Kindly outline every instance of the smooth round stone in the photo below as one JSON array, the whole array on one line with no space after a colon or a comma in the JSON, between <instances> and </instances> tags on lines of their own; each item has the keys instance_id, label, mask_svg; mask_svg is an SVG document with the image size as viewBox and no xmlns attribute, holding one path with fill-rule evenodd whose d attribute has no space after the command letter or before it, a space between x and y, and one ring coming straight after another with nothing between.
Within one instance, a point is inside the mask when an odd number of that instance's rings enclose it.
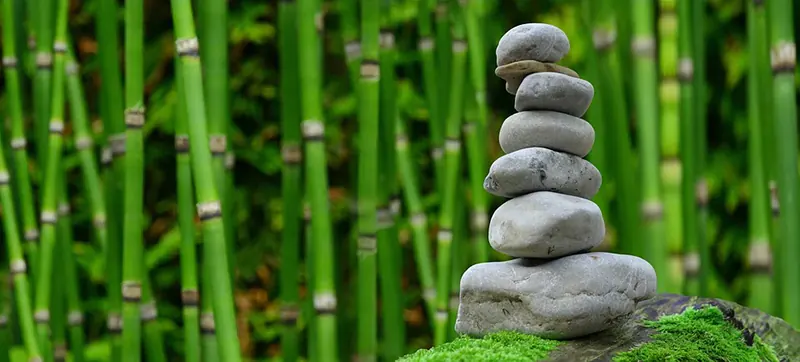
<instances>
[{"instance_id":1,"label":"smooth round stone","mask_svg":"<svg viewBox=\"0 0 800 362\"><path fill-rule=\"evenodd\" d=\"M517 90L515 98L515 109L519 111L540 110L547 110L565 113L578 117L582 117L588 109L594 96L594 89L591 83L585 80L554 72L542 72L532 74L525 77Z\"/></svg>"},{"instance_id":2,"label":"smooth round stone","mask_svg":"<svg viewBox=\"0 0 800 362\"><path fill-rule=\"evenodd\" d=\"M550 339L563 340L581 337L611 328L625 321L635 309L637 303L655 297L657 280L653 267L643 259L633 256L599 252L574 255L553 260L525 259L477 264L469 268L462 276L460 287L460 302L455 328L458 333L477 336L499 331L510 330Z\"/></svg>"},{"instance_id":3,"label":"smooth round stone","mask_svg":"<svg viewBox=\"0 0 800 362\"><path fill-rule=\"evenodd\" d=\"M528 23L519 25L510 29L500 38L496 51L497 65L499 66L522 60L533 60L544 62L555 63L562 59L570 50L570 44L567 35L559 28L549 24L539 23Z\"/></svg>"},{"instance_id":4,"label":"smooth round stone","mask_svg":"<svg viewBox=\"0 0 800 362\"><path fill-rule=\"evenodd\" d=\"M494 213L491 218L488 231L488 239L493 249L501 253L514 257L539 258L555 258L589 250L602 242L605 235L605 226L601 210L594 202L582 198L550 192L535 192L506 201Z\"/></svg>"},{"instance_id":5,"label":"smooth round stone","mask_svg":"<svg viewBox=\"0 0 800 362\"><path fill-rule=\"evenodd\" d=\"M524 78L528 75L541 72L555 72L565 74L574 77L581 78L574 70L554 63L544 63L533 60L523 60L497 67L494 74L506 81L506 89L508 93L515 95Z\"/></svg>"},{"instance_id":6,"label":"smooth round stone","mask_svg":"<svg viewBox=\"0 0 800 362\"><path fill-rule=\"evenodd\" d=\"M538 147L531 147L518 150L502 156L493 162L483 185L486 191L497 196L511 198L538 191L550 191L590 199L597 193L602 182L601 174L597 168L588 161L577 156Z\"/></svg>"},{"instance_id":7,"label":"smooth round stone","mask_svg":"<svg viewBox=\"0 0 800 362\"><path fill-rule=\"evenodd\" d=\"M499 134L499 143L504 152L508 153L531 147L542 147L558 151L566 152L583 158L591 151L595 138L595 132L592 126L585 120L563 113L548 111L526 111L513 114L502 123Z\"/></svg>"}]
</instances>

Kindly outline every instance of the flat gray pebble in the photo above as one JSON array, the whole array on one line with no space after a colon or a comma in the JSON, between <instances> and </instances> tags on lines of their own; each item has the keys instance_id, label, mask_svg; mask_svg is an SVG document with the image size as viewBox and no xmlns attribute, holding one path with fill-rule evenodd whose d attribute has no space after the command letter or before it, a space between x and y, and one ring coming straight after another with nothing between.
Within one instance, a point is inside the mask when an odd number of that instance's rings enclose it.
<instances>
[{"instance_id":1,"label":"flat gray pebble","mask_svg":"<svg viewBox=\"0 0 800 362\"><path fill-rule=\"evenodd\" d=\"M563 340L581 337L613 327L626 320L634 310L638 302L652 298L656 292L657 277L653 267L643 259L633 256L600 252L573 255L553 260L525 259L477 264L472 266L462 275L460 287L460 302L455 328L458 333L479 336L498 331L511 330L551 339Z\"/></svg>"},{"instance_id":2,"label":"flat gray pebble","mask_svg":"<svg viewBox=\"0 0 800 362\"><path fill-rule=\"evenodd\" d=\"M595 132L592 126L585 120L563 113L548 111L525 111L511 115L502 123L499 134L500 145L504 152L509 153L525 148L534 147L543 147L576 155L584 158L590 151L595 140Z\"/></svg>"},{"instance_id":3,"label":"flat gray pebble","mask_svg":"<svg viewBox=\"0 0 800 362\"><path fill-rule=\"evenodd\" d=\"M567 35L559 28L549 24L539 23L526 23L514 27L509 30L500 38L496 51L497 65L499 66L522 60L535 60L541 62L557 62L563 58L570 50L570 44Z\"/></svg>"},{"instance_id":4,"label":"flat gray pebble","mask_svg":"<svg viewBox=\"0 0 800 362\"><path fill-rule=\"evenodd\" d=\"M488 239L493 249L501 253L514 257L539 258L552 258L565 256L588 250L600 244L605 237L605 225L601 210L594 202L581 198L557 193L542 191L525 195L506 201L492 215L488 230Z\"/></svg>"},{"instance_id":5,"label":"flat gray pebble","mask_svg":"<svg viewBox=\"0 0 800 362\"><path fill-rule=\"evenodd\" d=\"M602 182L601 174L593 164L577 156L540 147L533 147L518 150L502 156L493 162L483 185L486 191L497 196L511 198L538 191L550 191L590 199L598 192Z\"/></svg>"},{"instance_id":6,"label":"flat gray pebble","mask_svg":"<svg viewBox=\"0 0 800 362\"><path fill-rule=\"evenodd\" d=\"M594 89L591 83L585 80L554 72L533 73L524 78L515 94L515 107L516 111L547 110L565 113L578 117L582 117L588 109L593 99Z\"/></svg>"}]
</instances>

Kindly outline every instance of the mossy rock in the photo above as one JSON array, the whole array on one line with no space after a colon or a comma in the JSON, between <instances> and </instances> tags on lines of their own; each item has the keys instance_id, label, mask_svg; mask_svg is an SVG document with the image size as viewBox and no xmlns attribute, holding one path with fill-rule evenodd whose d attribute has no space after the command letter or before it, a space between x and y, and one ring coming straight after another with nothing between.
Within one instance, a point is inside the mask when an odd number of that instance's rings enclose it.
<instances>
[{"instance_id":1,"label":"mossy rock","mask_svg":"<svg viewBox=\"0 0 800 362\"><path fill-rule=\"evenodd\" d=\"M482 338L461 337L450 343L427 350L421 350L403 357L400 361L408 362L427 361L561 361L567 362L588 361L630 362L667 361L782 361L800 361L800 333L784 321L757 310L719 299L698 298L672 294L662 294L640 304L630 319L618 327L582 338L559 342L513 332L494 333Z\"/></svg>"}]
</instances>

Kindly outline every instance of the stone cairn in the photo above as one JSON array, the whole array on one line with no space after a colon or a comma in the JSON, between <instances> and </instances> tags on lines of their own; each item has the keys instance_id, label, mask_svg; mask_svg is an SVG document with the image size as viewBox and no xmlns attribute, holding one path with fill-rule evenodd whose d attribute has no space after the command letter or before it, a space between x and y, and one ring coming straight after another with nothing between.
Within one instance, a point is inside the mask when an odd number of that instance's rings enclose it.
<instances>
[{"instance_id":1,"label":"stone cairn","mask_svg":"<svg viewBox=\"0 0 800 362\"><path fill-rule=\"evenodd\" d=\"M557 64L570 50L569 40L561 29L548 24L530 23L514 27L502 37L496 50L497 62L496 74L506 81L506 90L515 97L516 113L507 118L501 126L499 141L505 154L493 163L484 182L484 189L494 195L511 199L500 206L491 217L488 236L492 249L515 258L509 261L482 263L471 266L461 277L460 301L455 329L458 333L479 336L503 330L516 331L552 339L573 339L605 330L625 320L634 310L638 302L652 298L655 294L657 279L653 268L647 261L634 256L590 251L604 240L605 226L601 210L591 199L598 191L602 180L597 168L584 159L593 146L595 135L593 127L582 118L594 97L593 84L579 78L576 72Z\"/></svg>"}]
</instances>

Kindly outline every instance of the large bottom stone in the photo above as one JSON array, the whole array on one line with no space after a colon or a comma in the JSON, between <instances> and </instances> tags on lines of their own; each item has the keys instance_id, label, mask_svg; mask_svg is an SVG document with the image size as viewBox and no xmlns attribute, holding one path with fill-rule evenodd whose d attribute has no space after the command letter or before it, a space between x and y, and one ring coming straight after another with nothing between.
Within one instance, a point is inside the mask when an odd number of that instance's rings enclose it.
<instances>
[{"instance_id":1,"label":"large bottom stone","mask_svg":"<svg viewBox=\"0 0 800 362\"><path fill-rule=\"evenodd\" d=\"M574 255L550 261L538 259L516 259L511 261L476 264L469 268L461 278L460 304L455 328L458 333L479 336L502 330L512 330L551 339L572 339L608 329L624 321L635 309L638 302L655 296L657 280L653 267L643 259L634 256L597 252Z\"/></svg>"}]
</instances>

